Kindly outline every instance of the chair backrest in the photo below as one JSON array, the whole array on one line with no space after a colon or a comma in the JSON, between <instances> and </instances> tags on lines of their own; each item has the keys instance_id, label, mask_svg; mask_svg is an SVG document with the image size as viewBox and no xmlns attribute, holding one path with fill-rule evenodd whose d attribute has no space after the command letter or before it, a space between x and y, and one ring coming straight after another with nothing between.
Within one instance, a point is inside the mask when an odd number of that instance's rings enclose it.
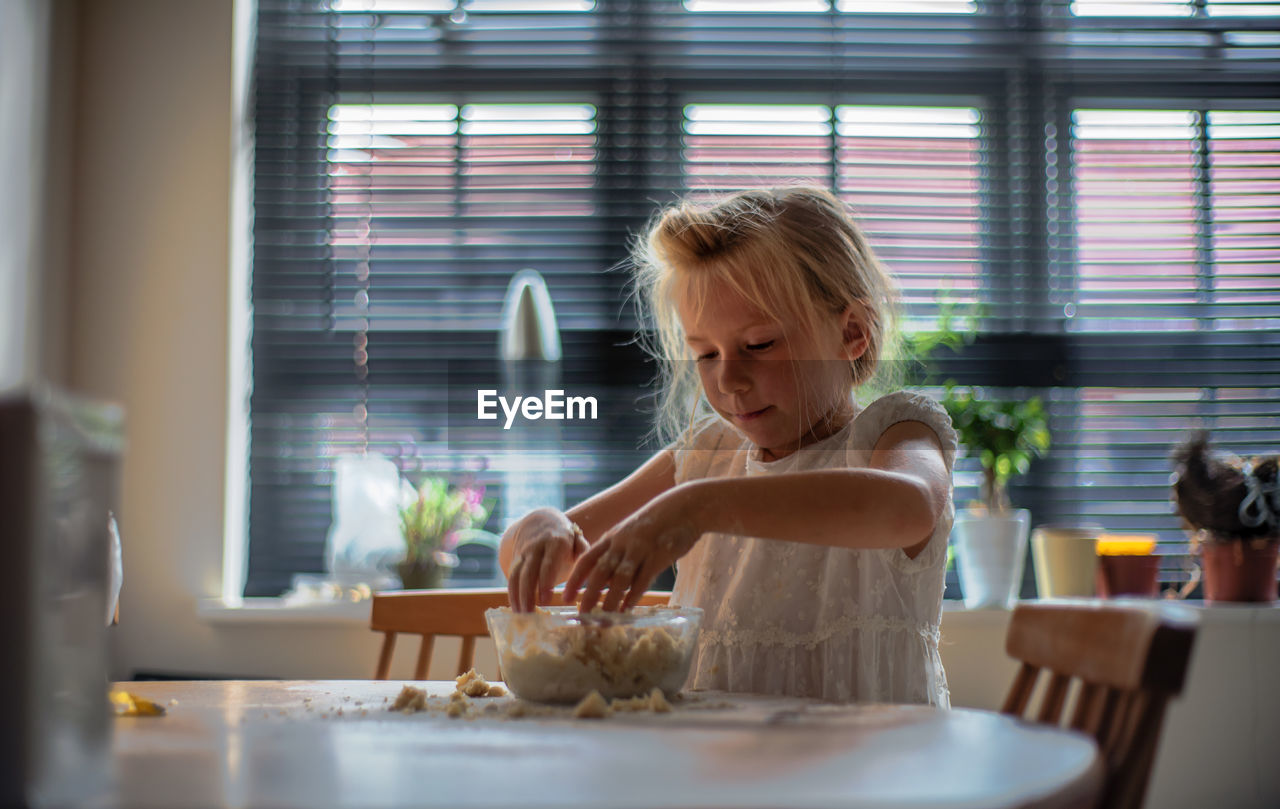
<instances>
[{"instance_id":1,"label":"chair backrest","mask_svg":"<svg viewBox=\"0 0 1280 809\"><path fill-rule=\"evenodd\" d=\"M374 679L384 680L388 677L397 634L415 634L423 636L414 671L414 680L426 679L436 635L459 636L462 641L458 664L458 675L473 667L476 638L489 636L483 613L489 608L508 606L507 588L469 588L463 589L412 590L375 593L373 597L370 624L371 630L384 634ZM641 604L647 606L666 605L670 594L666 592L649 592L642 597Z\"/></svg>"},{"instance_id":2,"label":"chair backrest","mask_svg":"<svg viewBox=\"0 0 1280 809\"><path fill-rule=\"evenodd\" d=\"M1105 767L1104 791L1098 809L1140 809L1150 774L1167 702L1182 690L1196 628L1196 614L1187 607L1156 602L1150 605L1130 606L1090 602L1041 602L1019 604L1013 613L1006 640L1007 654L1022 663L1006 698L1002 712L1086 732L1096 739ZM1041 670L1050 672L1036 710L1032 711L1032 698Z\"/></svg>"}]
</instances>

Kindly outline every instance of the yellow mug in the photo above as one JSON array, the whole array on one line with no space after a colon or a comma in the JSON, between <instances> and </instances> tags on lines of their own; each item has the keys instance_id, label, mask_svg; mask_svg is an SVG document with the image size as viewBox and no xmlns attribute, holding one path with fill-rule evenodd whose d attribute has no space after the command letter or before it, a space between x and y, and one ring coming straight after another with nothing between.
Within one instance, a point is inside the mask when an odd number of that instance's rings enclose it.
<instances>
[{"instance_id":1,"label":"yellow mug","mask_svg":"<svg viewBox=\"0 0 1280 809\"><path fill-rule=\"evenodd\" d=\"M1049 524L1036 527L1031 536L1034 570L1038 595L1042 598L1067 597L1091 597L1095 595L1095 571L1097 564L1096 545L1103 528L1093 525L1063 525Z\"/></svg>"}]
</instances>

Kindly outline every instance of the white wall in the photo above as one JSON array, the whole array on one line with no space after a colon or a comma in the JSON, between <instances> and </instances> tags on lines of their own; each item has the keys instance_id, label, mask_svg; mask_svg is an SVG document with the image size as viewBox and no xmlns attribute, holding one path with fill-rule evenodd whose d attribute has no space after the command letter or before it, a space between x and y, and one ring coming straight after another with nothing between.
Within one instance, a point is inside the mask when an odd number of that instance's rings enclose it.
<instances>
[{"instance_id":1,"label":"white wall","mask_svg":"<svg viewBox=\"0 0 1280 809\"><path fill-rule=\"evenodd\" d=\"M31 315L39 306L39 210L43 202L42 184L45 155L43 145L48 78L46 62L50 46L50 17L47 5L36 0L0 3L0 162L8 176L12 171L12 193L0 194L0 243L8 246L0 254L0 390L27 384L35 377L36 319Z\"/></svg>"},{"instance_id":2,"label":"white wall","mask_svg":"<svg viewBox=\"0 0 1280 809\"><path fill-rule=\"evenodd\" d=\"M115 644L117 674L136 668L208 670L214 659L235 660L195 618L195 597L218 592L221 562L227 378L232 3L228 0L100 0L80 3L76 109L75 255L70 296L70 379L75 391L122 402L126 410L128 447L123 469L120 522L124 539L125 582L121 600L121 625Z\"/></svg>"},{"instance_id":3,"label":"white wall","mask_svg":"<svg viewBox=\"0 0 1280 809\"><path fill-rule=\"evenodd\" d=\"M228 345L243 346L243 324L235 321L242 288L244 210L232 204L233 190L245 194L234 68L236 7L231 0L99 0L79 5L74 105L75 132L74 251L68 306L71 387L124 403L128 417L129 448L123 471L122 529L126 548L120 626L114 630L113 673L119 678L137 671L296 678L361 678L370 676L379 642L360 622L294 623L209 621L198 616L198 601L221 595L224 526L237 530L239 512L223 510L227 480L236 481L237 455L228 473L228 422L234 422L236 397L229 381L243 371ZM1261 771L1262 752L1277 749L1280 702L1266 687L1279 667L1276 619L1260 625L1217 615L1218 628L1199 645L1187 697L1172 712L1149 806L1264 806L1280 800L1280 782ZM1002 649L1007 613L949 613L944 623L944 656L956 705L996 708L1014 672ZM449 676L457 644L441 643L431 677ZM392 675L405 678L412 667L413 647L398 654ZM1244 784L1222 793L1226 777L1244 771ZM484 645L478 663L492 671L492 648Z\"/></svg>"},{"instance_id":4,"label":"white wall","mask_svg":"<svg viewBox=\"0 0 1280 809\"><path fill-rule=\"evenodd\" d=\"M54 14L54 9L66 4L42 0L3 0L0 4L0 160L5 180L4 194L0 194L0 391L30 386L41 381L65 381L65 279L68 263L70 130L73 14Z\"/></svg>"}]
</instances>

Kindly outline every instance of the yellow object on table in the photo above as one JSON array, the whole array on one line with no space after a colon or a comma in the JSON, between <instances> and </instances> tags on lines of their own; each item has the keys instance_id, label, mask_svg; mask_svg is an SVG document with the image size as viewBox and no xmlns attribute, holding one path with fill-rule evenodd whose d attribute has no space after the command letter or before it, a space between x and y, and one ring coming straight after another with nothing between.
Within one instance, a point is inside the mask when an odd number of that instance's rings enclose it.
<instances>
[{"instance_id":1,"label":"yellow object on table","mask_svg":"<svg viewBox=\"0 0 1280 809\"><path fill-rule=\"evenodd\" d=\"M114 689L109 692L109 697L115 716L161 716L165 714L165 708L154 702L120 689Z\"/></svg>"},{"instance_id":2,"label":"yellow object on table","mask_svg":"<svg viewBox=\"0 0 1280 809\"><path fill-rule=\"evenodd\" d=\"M1096 548L1097 556L1129 556L1148 555L1154 552L1157 542L1156 536L1142 534L1134 535L1103 534L1098 537Z\"/></svg>"}]
</instances>

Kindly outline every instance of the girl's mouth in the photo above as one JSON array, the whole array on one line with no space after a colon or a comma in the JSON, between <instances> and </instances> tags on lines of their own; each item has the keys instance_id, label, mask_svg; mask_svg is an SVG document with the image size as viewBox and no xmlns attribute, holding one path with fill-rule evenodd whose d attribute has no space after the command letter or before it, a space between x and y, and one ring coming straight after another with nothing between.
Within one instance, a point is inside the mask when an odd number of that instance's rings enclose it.
<instances>
[{"instance_id":1,"label":"girl's mouth","mask_svg":"<svg viewBox=\"0 0 1280 809\"><path fill-rule=\"evenodd\" d=\"M757 419L769 410L773 406L767 406L759 410L743 413L735 414L735 417L740 421L751 421Z\"/></svg>"}]
</instances>

